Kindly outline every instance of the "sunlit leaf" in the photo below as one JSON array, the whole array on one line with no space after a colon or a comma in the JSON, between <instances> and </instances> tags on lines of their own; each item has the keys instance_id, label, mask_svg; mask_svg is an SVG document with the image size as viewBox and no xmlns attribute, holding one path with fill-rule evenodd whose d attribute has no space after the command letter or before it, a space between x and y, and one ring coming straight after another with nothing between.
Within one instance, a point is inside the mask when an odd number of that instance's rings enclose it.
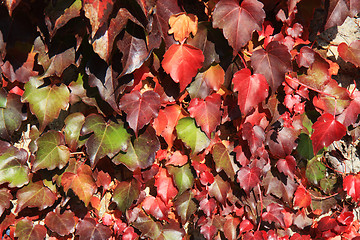
<instances>
[{"instance_id":1,"label":"sunlit leaf","mask_svg":"<svg viewBox=\"0 0 360 240\"><path fill-rule=\"evenodd\" d=\"M238 169L238 168L234 163L230 157L229 153L226 147L226 146L221 143L218 143L213 146L212 151L213 158L216 165L216 171L219 172L223 169L227 175L232 181L235 179L235 175Z\"/></svg>"},{"instance_id":2,"label":"sunlit leaf","mask_svg":"<svg viewBox=\"0 0 360 240\"><path fill-rule=\"evenodd\" d=\"M193 198L192 194L190 191L186 191L178 197L176 199L174 203L176 210L177 213L181 218L182 223L185 223L193 215L197 208L197 206L192 198Z\"/></svg>"},{"instance_id":3,"label":"sunlit leaf","mask_svg":"<svg viewBox=\"0 0 360 240\"><path fill-rule=\"evenodd\" d=\"M175 184L177 187L179 191L178 195L179 194L180 195L185 191L193 186L194 182L194 177L190 168L190 166L191 165L187 164L180 167L178 167L168 166L167 168L169 172L173 177Z\"/></svg>"},{"instance_id":4,"label":"sunlit leaf","mask_svg":"<svg viewBox=\"0 0 360 240\"><path fill-rule=\"evenodd\" d=\"M118 209L122 212L125 212L133 203L133 201L137 199L140 193L139 183L135 180L131 180L133 181L126 182L124 181L119 183L116 187L113 194L112 199L117 205Z\"/></svg>"},{"instance_id":5,"label":"sunlit leaf","mask_svg":"<svg viewBox=\"0 0 360 240\"><path fill-rule=\"evenodd\" d=\"M322 178L323 179L325 177L326 169L325 165L321 162L319 161L315 158L314 158L308 162L306 169L306 176L309 181L314 184L318 184Z\"/></svg>"},{"instance_id":6,"label":"sunlit leaf","mask_svg":"<svg viewBox=\"0 0 360 240\"><path fill-rule=\"evenodd\" d=\"M75 230L75 226L76 222L74 217L76 217L74 213L70 211L66 211L62 213L61 213L59 208L57 208L54 212L50 212L46 215L45 220L45 224L51 231L55 232L61 236L64 236L74 232Z\"/></svg>"},{"instance_id":7,"label":"sunlit leaf","mask_svg":"<svg viewBox=\"0 0 360 240\"><path fill-rule=\"evenodd\" d=\"M187 38L189 37L191 32L192 33L194 37L195 36L197 32L198 19L196 15L192 14L182 13L178 13L180 14L172 15L169 19L169 23L170 27L169 34L174 34L174 37L176 41L182 42Z\"/></svg>"},{"instance_id":8,"label":"sunlit leaf","mask_svg":"<svg viewBox=\"0 0 360 240\"><path fill-rule=\"evenodd\" d=\"M75 235L79 235L79 240L86 240L91 239L102 240L106 240L110 238L112 234L112 230L109 227L97 222L92 218L87 217L80 221L80 223L76 226L76 230Z\"/></svg>"},{"instance_id":9,"label":"sunlit leaf","mask_svg":"<svg viewBox=\"0 0 360 240\"><path fill-rule=\"evenodd\" d=\"M81 129L85 121L85 117L82 113L78 112L68 115L64 121L65 125L64 133L65 135L65 141L66 143L72 151L75 151L78 146L79 142L78 144Z\"/></svg>"},{"instance_id":10,"label":"sunlit leaf","mask_svg":"<svg viewBox=\"0 0 360 240\"><path fill-rule=\"evenodd\" d=\"M90 22L92 29L92 37L95 35L98 30L107 20L112 11L114 3L110 0L103 1L97 0L85 0L83 4L83 9L85 13L85 15L90 21Z\"/></svg>"},{"instance_id":11,"label":"sunlit leaf","mask_svg":"<svg viewBox=\"0 0 360 240\"><path fill-rule=\"evenodd\" d=\"M340 57L344 59L345 61L350 62L355 65L355 66L360 67L360 40L354 40L349 46L345 43L344 42L342 43L338 46L338 50Z\"/></svg>"},{"instance_id":12,"label":"sunlit leaf","mask_svg":"<svg viewBox=\"0 0 360 240\"><path fill-rule=\"evenodd\" d=\"M142 210L139 210L139 211L135 220L135 221L131 224L140 231L142 237L147 237L152 239L156 239L160 236L162 227L159 222L156 222Z\"/></svg>"},{"instance_id":13,"label":"sunlit leaf","mask_svg":"<svg viewBox=\"0 0 360 240\"><path fill-rule=\"evenodd\" d=\"M247 194L249 194L249 191L257 185L260 181L260 177L261 171L259 168L255 167L250 168L248 167L243 167L238 171L238 175L237 180L242 188L244 189Z\"/></svg>"},{"instance_id":14,"label":"sunlit leaf","mask_svg":"<svg viewBox=\"0 0 360 240\"><path fill-rule=\"evenodd\" d=\"M224 204L226 200L228 192L230 191L230 184L222 179L219 175L216 175L214 179L214 181L209 187L209 196L214 197L220 202Z\"/></svg>"},{"instance_id":15,"label":"sunlit leaf","mask_svg":"<svg viewBox=\"0 0 360 240\"><path fill-rule=\"evenodd\" d=\"M19 240L40 240L45 239L47 230L46 230L45 226L38 224L33 226L33 222L27 218L25 218L17 223L16 226L15 232L15 236L17 236Z\"/></svg>"},{"instance_id":16,"label":"sunlit leaf","mask_svg":"<svg viewBox=\"0 0 360 240\"><path fill-rule=\"evenodd\" d=\"M360 174L352 175L353 174L346 176L343 181L343 189L348 192L346 193L353 198L355 202L356 201L359 202L360 200Z\"/></svg>"},{"instance_id":17,"label":"sunlit leaf","mask_svg":"<svg viewBox=\"0 0 360 240\"><path fill-rule=\"evenodd\" d=\"M178 191L175 186L172 178L171 175L169 175L167 170L163 168L160 168L159 171L155 177L155 185L157 188L157 194L166 204L178 194Z\"/></svg>"}]
</instances>

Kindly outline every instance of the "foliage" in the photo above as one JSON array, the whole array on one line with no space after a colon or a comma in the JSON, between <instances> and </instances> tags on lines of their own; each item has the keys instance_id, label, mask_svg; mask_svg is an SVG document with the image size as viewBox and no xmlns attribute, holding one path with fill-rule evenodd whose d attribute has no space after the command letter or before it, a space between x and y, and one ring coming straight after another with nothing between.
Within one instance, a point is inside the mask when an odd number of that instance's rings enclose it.
<instances>
[{"instance_id":1,"label":"foliage","mask_svg":"<svg viewBox=\"0 0 360 240\"><path fill-rule=\"evenodd\" d=\"M355 17L360 11L358 0L201 0L197 1L155 0L66 0L60 1L17 0L1 2L0 7L0 229L2 236L21 239L196 239L332 239L358 239L360 225L353 212L360 202L360 173L339 170L330 160L337 156L338 161L349 160L333 147L338 140L353 146L359 139L360 92L356 84L347 85L334 79L341 79L341 74L352 74L345 69L340 72L336 59L325 58L324 49L316 42L316 35L321 31L341 25L347 17ZM351 69L360 69L359 40L349 43L342 43L338 46L339 58ZM320 22L315 16L318 10L326 14ZM312 21L319 21L320 31L312 25Z\"/></svg>"}]
</instances>

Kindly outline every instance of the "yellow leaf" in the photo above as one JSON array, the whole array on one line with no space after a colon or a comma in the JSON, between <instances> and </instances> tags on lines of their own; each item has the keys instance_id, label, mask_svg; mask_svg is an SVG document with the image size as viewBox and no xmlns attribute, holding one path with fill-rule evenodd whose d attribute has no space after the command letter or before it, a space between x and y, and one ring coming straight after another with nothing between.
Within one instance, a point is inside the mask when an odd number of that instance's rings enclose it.
<instances>
[{"instance_id":1,"label":"yellow leaf","mask_svg":"<svg viewBox=\"0 0 360 240\"><path fill-rule=\"evenodd\" d=\"M187 38L189 37L191 32L194 36L195 35L197 31L198 19L196 15L184 13L178 13L180 14L172 15L169 19L170 30L167 32L170 34L174 34L174 37L176 41L182 42Z\"/></svg>"}]
</instances>

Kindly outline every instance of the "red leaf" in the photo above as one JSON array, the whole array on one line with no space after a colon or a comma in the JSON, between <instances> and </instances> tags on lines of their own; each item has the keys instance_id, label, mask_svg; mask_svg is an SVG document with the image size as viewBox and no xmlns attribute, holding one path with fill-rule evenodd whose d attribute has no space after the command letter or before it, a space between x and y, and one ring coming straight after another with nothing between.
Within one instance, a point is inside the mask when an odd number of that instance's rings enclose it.
<instances>
[{"instance_id":1,"label":"red leaf","mask_svg":"<svg viewBox=\"0 0 360 240\"><path fill-rule=\"evenodd\" d=\"M147 91L141 94L138 90L130 93L126 94L121 98L119 108L124 111L127 115L127 121L129 125L135 132L137 134L139 130L149 123L152 119L157 117L160 109L160 98L158 94L153 91Z\"/></svg>"},{"instance_id":2,"label":"red leaf","mask_svg":"<svg viewBox=\"0 0 360 240\"><path fill-rule=\"evenodd\" d=\"M350 125L355 123L357 119L360 114L360 91L357 91L357 90L350 96L352 99L349 106L338 116L337 116L336 120L340 122L346 127L347 127Z\"/></svg>"},{"instance_id":3,"label":"red leaf","mask_svg":"<svg viewBox=\"0 0 360 240\"><path fill-rule=\"evenodd\" d=\"M13 198L9 190L5 188L1 188L0 191L0 216L2 215L5 210L6 209L10 207L10 201Z\"/></svg>"},{"instance_id":4,"label":"red leaf","mask_svg":"<svg viewBox=\"0 0 360 240\"><path fill-rule=\"evenodd\" d=\"M286 220L286 213L287 213L283 207L283 206L280 205L276 203L270 203L266 208L267 212L265 212L262 214L262 218L264 221L268 221L269 223L274 222L280 224L280 225L282 228L286 228L290 226L289 225L287 218Z\"/></svg>"},{"instance_id":5,"label":"red leaf","mask_svg":"<svg viewBox=\"0 0 360 240\"><path fill-rule=\"evenodd\" d=\"M335 219L330 217L331 216L326 216L322 218L321 219L318 223L317 230L323 232L334 229L337 225L337 223Z\"/></svg>"},{"instance_id":6,"label":"red leaf","mask_svg":"<svg viewBox=\"0 0 360 240\"><path fill-rule=\"evenodd\" d=\"M251 230L255 227L253 225L249 220L245 219L246 220L241 221L239 229L240 231L240 233L246 232Z\"/></svg>"},{"instance_id":7,"label":"red leaf","mask_svg":"<svg viewBox=\"0 0 360 240\"><path fill-rule=\"evenodd\" d=\"M96 222L93 218L86 217L86 218L79 223L76 228L76 235L79 235L79 240L87 240L91 239L102 240L106 240L110 238L112 234L112 230L108 227Z\"/></svg>"},{"instance_id":8,"label":"red leaf","mask_svg":"<svg viewBox=\"0 0 360 240\"><path fill-rule=\"evenodd\" d=\"M354 199L354 201L360 202L360 174L356 174L358 175L349 175L344 178L343 183L343 189L348 192L346 193Z\"/></svg>"},{"instance_id":9,"label":"red leaf","mask_svg":"<svg viewBox=\"0 0 360 240\"><path fill-rule=\"evenodd\" d=\"M233 240L238 239L237 234L237 227L238 227L240 223L240 219L238 218L229 217L231 218L227 219L224 225L224 234L227 240L228 239Z\"/></svg>"},{"instance_id":10,"label":"red leaf","mask_svg":"<svg viewBox=\"0 0 360 240\"><path fill-rule=\"evenodd\" d=\"M237 179L240 184L240 186L244 189L247 194L249 194L250 190L256 186L260 181L261 170L257 167L250 168L246 166L247 167L243 167L238 171L238 175Z\"/></svg>"},{"instance_id":11,"label":"red leaf","mask_svg":"<svg viewBox=\"0 0 360 240\"><path fill-rule=\"evenodd\" d=\"M211 224L209 223L206 224L200 227L200 233L204 235L204 237L208 240L213 239L213 238L217 231L217 228Z\"/></svg>"},{"instance_id":12,"label":"red leaf","mask_svg":"<svg viewBox=\"0 0 360 240\"><path fill-rule=\"evenodd\" d=\"M255 153L257 149L261 147L262 146L265 139L265 134L263 129L259 126L253 126L249 123L248 122L243 125L242 134L242 138L245 140L247 140L250 148L251 153Z\"/></svg>"},{"instance_id":13,"label":"red leaf","mask_svg":"<svg viewBox=\"0 0 360 240\"><path fill-rule=\"evenodd\" d=\"M266 15L263 9L264 5L260 2L256 0L248 0L242 1L241 5L239 5L239 1L235 0L220 0L217 4L214 10L213 15L213 28L222 28L225 37L228 41L230 45L234 50L234 53L237 53L242 47L246 45L251 38L252 32L256 30L261 32L262 28L262 24Z\"/></svg>"},{"instance_id":14,"label":"red leaf","mask_svg":"<svg viewBox=\"0 0 360 240\"><path fill-rule=\"evenodd\" d=\"M346 226L350 226L354 219L354 215L353 212L349 211L346 211L346 208L344 208L340 215L337 217L337 221Z\"/></svg>"},{"instance_id":15,"label":"red leaf","mask_svg":"<svg viewBox=\"0 0 360 240\"><path fill-rule=\"evenodd\" d=\"M65 212L61 214L59 208L57 208L54 212L50 212L46 215L45 222L46 226L52 231L55 232L61 236L64 236L74 232L75 230L75 226L76 222L74 217L76 217L74 213L70 211L65 211Z\"/></svg>"},{"instance_id":16,"label":"red leaf","mask_svg":"<svg viewBox=\"0 0 360 240\"><path fill-rule=\"evenodd\" d=\"M279 159L277 162L277 166L278 170L288 176L292 179L294 179L294 174L296 166L296 161L294 157L290 155L289 155L284 158L286 159Z\"/></svg>"},{"instance_id":17,"label":"red leaf","mask_svg":"<svg viewBox=\"0 0 360 240\"><path fill-rule=\"evenodd\" d=\"M156 198L152 196L147 196L143 202L142 205L143 209L149 214L160 220L168 220L167 216L168 214L168 209L164 203L160 198Z\"/></svg>"},{"instance_id":18,"label":"red leaf","mask_svg":"<svg viewBox=\"0 0 360 240\"><path fill-rule=\"evenodd\" d=\"M267 81L273 92L275 92L277 89L285 79L285 73L291 70L291 56L287 47L284 45L276 41L271 41L267 46L265 50L259 49L254 52L251 57L251 65L254 69L255 73L263 74Z\"/></svg>"},{"instance_id":19,"label":"red leaf","mask_svg":"<svg viewBox=\"0 0 360 240\"><path fill-rule=\"evenodd\" d=\"M347 17L353 17L357 15L357 14L360 10L360 2L357 0L330 0L329 8L327 18L324 29L325 30L334 26L338 26L342 25Z\"/></svg>"},{"instance_id":20,"label":"red leaf","mask_svg":"<svg viewBox=\"0 0 360 240\"><path fill-rule=\"evenodd\" d=\"M311 136L312 143L313 145L314 153L316 153L321 149L330 145L332 142L340 140L346 133L346 129L344 125L337 121L335 119L333 115L328 113L326 113L319 117L318 120L313 124L312 128L315 130Z\"/></svg>"},{"instance_id":21,"label":"red leaf","mask_svg":"<svg viewBox=\"0 0 360 240\"><path fill-rule=\"evenodd\" d=\"M181 152L177 150L173 154L170 158L168 162L167 161L165 165L168 166L166 165L182 166L186 164L188 160L188 158L187 156L182 154Z\"/></svg>"},{"instance_id":22,"label":"red leaf","mask_svg":"<svg viewBox=\"0 0 360 240\"><path fill-rule=\"evenodd\" d=\"M280 131L272 130L267 133L267 143L272 154L280 158L284 158L292 153L293 149L297 146L297 143L295 142L298 137L298 132L295 130L291 128L285 127L283 127Z\"/></svg>"},{"instance_id":23,"label":"red leaf","mask_svg":"<svg viewBox=\"0 0 360 240\"><path fill-rule=\"evenodd\" d=\"M244 68L234 74L233 81L234 86L233 90L238 92L238 104L243 114L245 115L258 104L266 99L268 95L269 86L264 76L260 74L251 75L251 71L247 68Z\"/></svg>"},{"instance_id":24,"label":"red leaf","mask_svg":"<svg viewBox=\"0 0 360 240\"><path fill-rule=\"evenodd\" d=\"M90 23L92 27L92 37L96 35L97 30L107 21L110 15L113 8L113 4L114 4L112 0L85 0L83 4L83 9L85 13L85 15L90 21Z\"/></svg>"},{"instance_id":25,"label":"red leaf","mask_svg":"<svg viewBox=\"0 0 360 240\"><path fill-rule=\"evenodd\" d=\"M190 45L185 44L179 45L174 43L166 52L162 61L162 65L166 73L170 74L171 78L177 83L180 83L180 91L182 92L186 87L192 80L192 78L196 76L198 69L202 67L202 64L204 60L204 56L201 50L194 47Z\"/></svg>"},{"instance_id":26,"label":"red leaf","mask_svg":"<svg viewBox=\"0 0 360 240\"><path fill-rule=\"evenodd\" d=\"M169 200L173 198L177 195L178 191L175 187L172 179L169 175L166 169L162 168L161 167L158 173L155 177L155 185L157 188L157 193L160 198L167 204L169 201Z\"/></svg>"},{"instance_id":27,"label":"red leaf","mask_svg":"<svg viewBox=\"0 0 360 240\"><path fill-rule=\"evenodd\" d=\"M360 67L360 40L355 40L349 46L345 43L344 42L342 43L338 46L338 50L340 57L344 59L345 61L350 62L355 65L355 66Z\"/></svg>"},{"instance_id":28,"label":"red leaf","mask_svg":"<svg viewBox=\"0 0 360 240\"><path fill-rule=\"evenodd\" d=\"M203 211L207 216L211 216L214 212L216 208L216 203L215 199L211 198L209 199L205 197L205 198L202 199L199 204L199 209Z\"/></svg>"},{"instance_id":29,"label":"red leaf","mask_svg":"<svg viewBox=\"0 0 360 240\"><path fill-rule=\"evenodd\" d=\"M297 63L299 67L304 67L309 68L315 60L315 53L310 47L306 46L305 46L300 49L300 52L296 59Z\"/></svg>"},{"instance_id":30,"label":"red leaf","mask_svg":"<svg viewBox=\"0 0 360 240\"><path fill-rule=\"evenodd\" d=\"M195 118L196 122L207 135L209 137L211 137L211 134L216 128L220 123L221 117L221 113L220 109L221 103L221 98L219 94L212 94L203 100L198 98L192 99L189 105L188 109L191 117Z\"/></svg>"},{"instance_id":31,"label":"red leaf","mask_svg":"<svg viewBox=\"0 0 360 240\"><path fill-rule=\"evenodd\" d=\"M309 192L302 186L300 185L297 189L294 195L294 206L296 207L303 208L307 208L311 203L311 196Z\"/></svg>"}]
</instances>

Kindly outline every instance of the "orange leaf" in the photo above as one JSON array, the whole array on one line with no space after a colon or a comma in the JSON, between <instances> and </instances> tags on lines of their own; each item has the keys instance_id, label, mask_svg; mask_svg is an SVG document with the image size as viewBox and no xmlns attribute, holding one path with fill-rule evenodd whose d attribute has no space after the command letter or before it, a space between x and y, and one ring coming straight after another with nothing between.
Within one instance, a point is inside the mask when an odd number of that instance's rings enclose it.
<instances>
[{"instance_id":1,"label":"orange leaf","mask_svg":"<svg viewBox=\"0 0 360 240\"><path fill-rule=\"evenodd\" d=\"M167 32L170 34L174 34L174 37L176 41L182 42L187 38L189 37L191 32L194 36L197 32L198 19L196 15L184 13L177 13L179 14L172 15L169 19L170 30Z\"/></svg>"}]
</instances>

